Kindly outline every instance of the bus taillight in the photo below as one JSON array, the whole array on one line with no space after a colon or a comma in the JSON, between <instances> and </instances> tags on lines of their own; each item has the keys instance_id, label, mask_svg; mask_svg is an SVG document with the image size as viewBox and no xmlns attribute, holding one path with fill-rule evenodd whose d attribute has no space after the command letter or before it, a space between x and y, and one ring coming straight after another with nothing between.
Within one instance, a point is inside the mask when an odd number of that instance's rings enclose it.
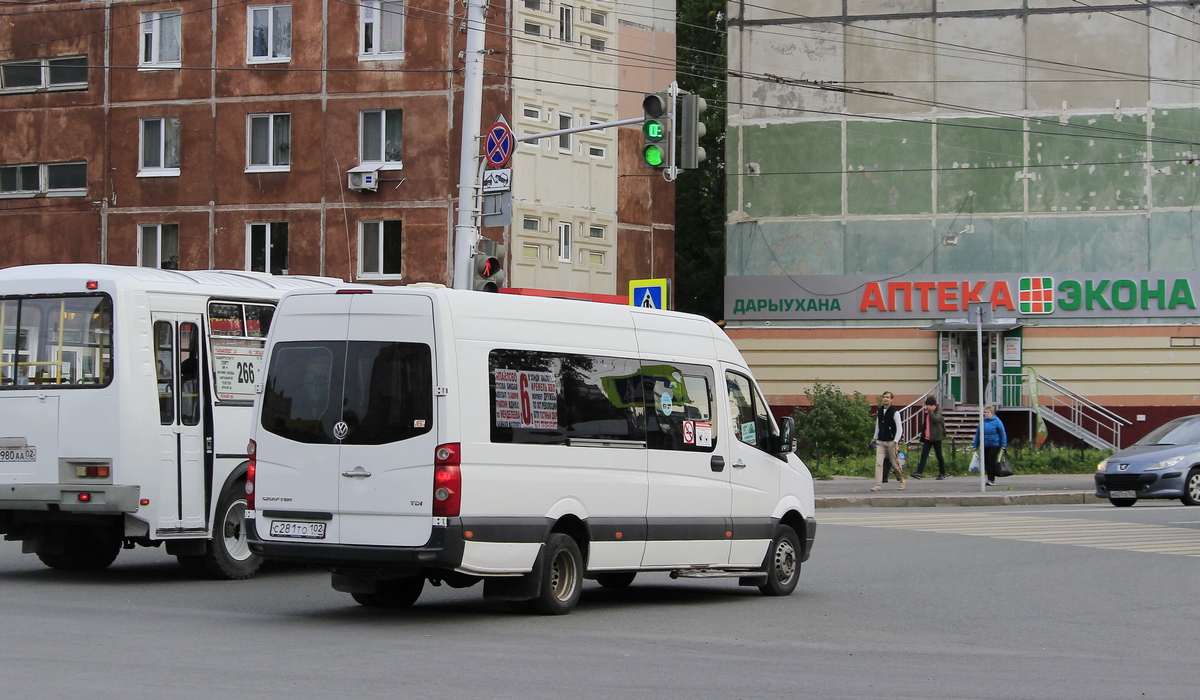
<instances>
[{"instance_id":1,"label":"bus taillight","mask_svg":"<svg viewBox=\"0 0 1200 700\"><path fill-rule=\"evenodd\" d=\"M247 447L248 459L248 464L247 477L245 486L246 500L246 510L254 510L254 496L256 472L256 441L250 440Z\"/></svg>"},{"instance_id":2,"label":"bus taillight","mask_svg":"<svg viewBox=\"0 0 1200 700\"><path fill-rule=\"evenodd\" d=\"M449 443L438 446L435 451L435 459L433 517L457 517L460 511L461 495L460 443Z\"/></svg>"}]
</instances>

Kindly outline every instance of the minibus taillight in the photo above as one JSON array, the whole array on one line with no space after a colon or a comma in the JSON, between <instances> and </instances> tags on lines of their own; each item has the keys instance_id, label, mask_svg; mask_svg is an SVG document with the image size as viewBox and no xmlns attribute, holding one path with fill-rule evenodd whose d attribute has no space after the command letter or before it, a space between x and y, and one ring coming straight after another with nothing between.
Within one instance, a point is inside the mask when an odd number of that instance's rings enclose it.
<instances>
[{"instance_id":1,"label":"minibus taillight","mask_svg":"<svg viewBox=\"0 0 1200 700\"><path fill-rule=\"evenodd\" d=\"M246 501L246 510L254 510L254 496L256 472L256 441L250 440L247 446L248 460L247 480L245 485Z\"/></svg>"},{"instance_id":2,"label":"minibus taillight","mask_svg":"<svg viewBox=\"0 0 1200 700\"><path fill-rule=\"evenodd\" d=\"M449 443L438 446L435 451L435 458L433 517L457 517L460 512L461 492L460 443Z\"/></svg>"}]
</instances>

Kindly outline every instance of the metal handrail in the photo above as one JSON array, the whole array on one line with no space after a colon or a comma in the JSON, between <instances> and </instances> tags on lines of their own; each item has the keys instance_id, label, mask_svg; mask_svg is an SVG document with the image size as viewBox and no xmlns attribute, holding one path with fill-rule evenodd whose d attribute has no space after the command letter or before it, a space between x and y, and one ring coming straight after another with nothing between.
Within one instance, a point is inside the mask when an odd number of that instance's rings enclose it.
<instances>
[{"instance_id":1,"label":"metal handrail","mask_svg":"<svg viewBox=\"0 0 1200 700\"><path fill-rule=\"evenodd\" d=\"M1039 387L1037 393L1039 406L1033 406L1030 388L1030 378L1024 374L994 375L989 383L986 394L987 402L1002 407L1047 408L1070 422L1079 429L1115 446L1120 446L1122 427L1132 422L1053 380L1038 373L1037 380ZM1003 400L1019 396L1017 405ZM997 401L998 395L1002 400Z\"/></svg>"},{"instance_id":2,"label":"metal handrail","mask_svg":"<svg viewBox=\"0 0 1200 700\"><path fill-rule=\"evenodd\" d=\"M944 374L930 389L900 410L902 430L902 440L909 442L916 432L917 419L926 397L932 394L940 397L943 393L942 388L947 385L947 378Z\"/></svg>"}]
</instances>

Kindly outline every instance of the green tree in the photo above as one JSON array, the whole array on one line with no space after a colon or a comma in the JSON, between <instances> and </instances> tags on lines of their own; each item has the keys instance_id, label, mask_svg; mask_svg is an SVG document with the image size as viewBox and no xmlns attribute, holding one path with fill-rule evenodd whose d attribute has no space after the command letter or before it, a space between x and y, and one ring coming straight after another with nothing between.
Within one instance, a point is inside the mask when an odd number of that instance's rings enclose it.
<instances>
[{"instance_id":1,"label":"green tree","mask_svg":"<svg viewBox=\"0 0 1200 700\"><path fill-rule=\"evenodd\" d=\"M859 392L849 395L844 394L836 385L817 382L804 392L809 402L809 410L797 409L795 416L799 452L802 458L823 461L863 454L873 432L873 420L867 399Z\"/></svg>"},{"instance_id":2,"label":"green tree","mask_svg":"<svg viewBox=\"0 0 1200 700\"><path fill-rule=\"evenodd\" d=\"M700 140L707 156L698 169L683 172L676 182L675 251L674 299L677 310L700 314L717 321L724 316L726 186L725 181L726 85L726 29L725 0L679 0L677 4L677 81L681 89L700 96L707 101L708 109L702 116L707 134Z\"/></svg>"}]
</instances>

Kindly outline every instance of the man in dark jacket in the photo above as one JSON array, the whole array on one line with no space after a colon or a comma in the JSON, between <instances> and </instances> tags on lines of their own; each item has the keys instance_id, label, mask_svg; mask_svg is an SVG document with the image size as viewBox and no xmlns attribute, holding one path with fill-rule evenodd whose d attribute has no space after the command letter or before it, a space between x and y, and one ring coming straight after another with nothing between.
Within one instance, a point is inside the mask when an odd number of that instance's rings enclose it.
<instances>
[{"instance_id":1,"label":"man in dark jacket","mask_svg":"<svg viewBox=\"0 0 1200 700\"><path fill-rule=\"evenodd\" d=\"M918 415L917 436L922 444L921 455L917 471L913 476L917 479L923 478L923 473L928 455L932 447L936 455L940 472L935 479L942 480L946 478L945 466L942 449L942 444L945 434L945 426L944 417L935 396L931 395L925 398L925 407Z\"/></svg>"},{"instance_id":2,"label":"man in dark jacket","mask_svg":"<svg viewBox=\"0 0 1200 700\"><path fill-rule=\"evenodd\" d=\"M899 490L905 490L905 482L902 465L898 455L898 445L902 437L902 427L899 412L892 404L894 396L891 392L884 392L881 396L881 405L877 411L874 434L871 444L876 450L876 463L875 470L876 483L871 491L882 491L883 470L885 457L895 469L899 482Z\"/></svg>"}]
</instances>

